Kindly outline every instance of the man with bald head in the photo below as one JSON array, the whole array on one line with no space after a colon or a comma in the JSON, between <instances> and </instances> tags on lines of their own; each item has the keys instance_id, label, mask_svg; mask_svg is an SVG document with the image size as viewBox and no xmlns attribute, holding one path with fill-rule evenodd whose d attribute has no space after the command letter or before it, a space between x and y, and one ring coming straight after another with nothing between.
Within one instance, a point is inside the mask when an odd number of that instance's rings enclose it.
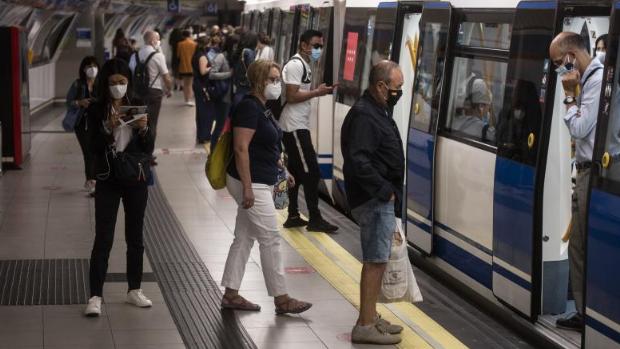
<instances>
[{"instance_id":1,"label":"man with bald head","mask_svg":"<svg viewBox=\"0 0 620 349\"><path fill-rule=\"evenodd\" d=\"M143 34L144 45L139 51L132 56L129 65L134 72L138 61L146 65L149 78L149 88L146 96L138 96L144 99L148 109L148 118L149 126L153 131L154 138L156 136L158 119L164 94L169 97L171 95L172 79L167 68L165 55L161 52L161 43L159 33L149 30ZM156 165L154 158L151 164Z\"/></svg>"},{"instance_id":2,"label":"man with bald head","mask_svg":"<svg viewBox=\"0 0 620 349\"><path fill-rule=\"evenodd\" d=\"M586 231L587 198L590 169L592 165L592 158L603 73L603 66L598 59L593 59L588 52L588 45L579 34L569 32L564 32L555 37L550 46L550 58L556 67L556 72L561 80L565 96L564 103L566 107L566 112L563 118L571 136L575 142L576 152L577 183L573 195L573 203L572 222L569 245L569 262L571 286L576 305L577 313L570 318L557 320L556 325L561 328L582 331L584 326L583 315L583 284Z\"/></svg>"},{"instance_id":3,"label":"man with bald head","mask_svg":"<svg viewBox=\"0 0 620 349\"><path fill-rule=\"evenodd\" d=\"M393 325L379 317L376 311L377 298L380 291L382 278L390 255L393 235L396 230L396 216L400 217L404 177L405 161L402 141L396 124L392 118L393 107L402 95L403 75L399 65L391 61L381 61L371 69L368 88L352 107L346 116L341 131L341 147L344 160L343 172L347 199L352 213L360 228L363 262L360 290L360 314L351 336L354 343L382 344L389 345L399 343L401 339L398 334L404 329L400 326Z\"/></svg>"}]
</instances>

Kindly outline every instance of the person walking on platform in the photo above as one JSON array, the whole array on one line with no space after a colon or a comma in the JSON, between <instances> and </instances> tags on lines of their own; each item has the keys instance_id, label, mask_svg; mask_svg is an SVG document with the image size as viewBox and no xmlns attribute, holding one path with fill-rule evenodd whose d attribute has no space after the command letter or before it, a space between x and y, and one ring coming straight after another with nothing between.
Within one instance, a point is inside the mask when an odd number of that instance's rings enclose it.
<instances>
[{"instance_id":1,"label":"person walking on platform","mask_svg":"<svg viewBox=\"0 0 620 349\"><path fill-rule=\"evenodd\" d=\"M183 91L185 103L186 106L194 106L194 103L191 101L192 97L192 82L193 78L192 59L197 45L191 37L190 31L186 30L182 33L184 39L177 44L177 54L179 61L179 75L181 76L183 83Z\"/></svg>"},{"instance_id":2,"label":"person walking on platform","mask_svg":"<svg viewBox=\"0 0 620 349\"><path fill-rule=\"evenodd\" d=\"M130 159L148 158L154 147L154 135L145 116L129 124L121 124L121 106L126 105L135 105L139 103L129 100L127 93L131 88L131 72L126 62L119 59L111 59L104 64L98 80L98 99L89 105L87 113L89 148L95 159L96 176L95 215L95 227L96 233L90 261L90 297L85 312L86 316L100 316L104 282L107 272L109 255L114 241L114 234L119 206L122 199L125 213L125 239L127 246L127 271L128 287L127 302L139 307L149 307L153 304L143 293L140 287L143 273L143 224L148 195L147 184L149 180L148 171L142 172L142 176L137 178L124 176L119 166L113 166L115 157L122 155L126 156L128 166L143 168L142 163L136 164Z\"/></svg>"},{"instance_id":3,"label":"person walking on platform","mask_svg":"<svg viewBox=\"0 0 620 349\"><path fill-rule=\"evenodd\" d=\"M231 60L234 68L233 77L233 83L234 93L232 103L232 107L235 108L244 97L244 96L250 92L250 83L247 77L247 70L250 64L255 61L256 55L255 49L257 44L258 39L256 34L252 32L245 32L240 36L240 40L236 50Z\"/></svg>"},{"instance_id":4,"label":"person walking on platform","mask_svg":"<svg viewBox=\"0 0 620 349\"><path fill-rule=\"evenodd\" d=\"M166 64L166 59L164 55L161 51L161 44L159 34L153 31L146 31L143 36L145 45L135 54L131 58L129 65L132 71L135 72L138 62L146 65L146 69L148 73L148 92L145 96L141 96L146 104L149 114L149 126L153 133L154 139L157 134L157 127L163 96L171 97L172 79ZM157 165L154 159L151 165Z\"/></svg>"},{"instance_id":5,"label":"person walking on platform","mask_svg":"<svg viewBox=\"0 0 620 349\"><path fill-rule=\"evenodd\" d=\"M80 77L74 81L69 90L66 97L66 105L68 109L80 109L80 115L74 126L74 131L78 140L83 155L86 181L83 187L88 190L91 197L95 195L95 171L93 159L88 149L87 129L88 129L85 112L95 97L95 83L99 68L96 58L93 56L87 56L81 61L78 73Z\"/></svg>"},{"instance_id":6,"label":"person walking on platform","mask_svg":"<svg viewBox=\"0 0 620 349\"><path fill-rule=\"evenodd\" d=\"M210 51L212 59L211 62L212 69L210 71L208 76L209 82L213 87L208 104L214 118L215 126L211 134L210 140L211 144L211 150L213 150L217 142L223 128L230 109L231 99L231 81L232 73L227 59L222 51L222 46L223 42L222 38L219 34L211 36L211 46Z\"/></svg>"},{"instance_id":7,"label":"person walking on platform","mask_svg":"<svg viewBox=\"0 0 620 349\"><path fill-rule=\"evenodd\" d=\"M587 202L589 181L599 105L600 94L603 77L603 66L599 60L589 55L587 44L579 34L568 32L562 32L555 37L550 46L549 52L551 60L557 68L556 72L561 79L565 96L564 103L566 107L566 112L563 118L571 136L575 142L577 175L576 184L573 196L572 220L568 253L569 261L569 269L572 293L575 299L577 314L567 319L558 319L556 325L561 328L582 331L584 326L584 295L583 291L584 275L584 266L586 235ZM577 87L582 91L577 95Z\"/></svg>"},{"instance_id":8,"label":"person walking on platform","mask_svg":"<svg viewBox=\"0 0 620 349\"><path fill-rule=\"evenodd\" d=\"M276 314L296 314L308 310L312 304L294 299L288 295L284 277L283 263L280 246L281 242L277 218L277 213L273 199L273 187L277 180L279 167L283 169L281 159L281 143L282 133L270 110L265 107L266 100L274 100L279 97L281 89L279 66L271 61L258 60L248 67L248 75L251 91L239 104L233 112L232 119L234 159L228 168L227 189L238 205L234 236L234 240L229 251L221 284L226 288L222 301L222 308L256 311L260 310L260 306L250 302L238 293L250 253L255 240L259 242L261 265L269 296L274 297ZM294 178L289 176L289 184L294 184Z\"/></svg>"},{"instance_id":9,"label":"person walking on platform","mask_svg":"<svg viewBox=\"0 0 620 349\"><path fill-rule=\"evenodd\" d=\"M288 158L288 166L297 180L297 184L289 188L288 193L289 197L288 218L284 224L286 228L307 226L308 231L334 232L339 229L322 218L318 205L318 188L320 181L320 174L317 155L313 145L310 130L311 98L323 96L333 91L333 87L322 84L317 89L311 90L312 77L310 64L319 61L322 52L323 42L322 33L315 30L307 30L300 36L299 51L284 66L282 75L286 88L283 95L285 102L279 122L284 132L283 144ZM298 194L300 184L304 187L305 199L309 213L309 222L300 217L298 206Z\"/></svg>"},{"instance_id":10,"label":"person walking on platform","mask_svg":"<svg viewBox=\"0 0 620 349\"><path fill-rule=\"evenodd\" d=\"M390 256L393 235L396 230L396 216L401 216L400 203L402 202L405 161L401 138L396 124L392 118L392 109L402 94L403 75L399 65L391 61L381 61L370 70L369 87L353 106L346 116L341 131L341 147L344 160L343 168L346 192L353 216L360 227L363 264L360 287L360 314L351 336L353 343L384 344L396 344L402 340L398 334L404 329L380 318L376 310L377 297L380 291L383 275Z\"/></svg>"}]
</instances>

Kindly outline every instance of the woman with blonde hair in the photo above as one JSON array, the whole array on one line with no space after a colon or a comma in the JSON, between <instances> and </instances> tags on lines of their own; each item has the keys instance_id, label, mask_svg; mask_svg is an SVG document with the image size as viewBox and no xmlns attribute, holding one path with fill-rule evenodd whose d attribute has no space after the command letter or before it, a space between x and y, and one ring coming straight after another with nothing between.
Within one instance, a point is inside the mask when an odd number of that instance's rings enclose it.
<instances>
[{"instance_id":1,"label":"woman with blonde hair","mask_svg":"<svg viewBox=\"0 0 620 349\"><path fill-rule=\"evenodd\" d=\"M234 159L228 169L227 189L239 205L234 232L235 237L229 251L221 284L226 287L222 302L222 308L256 311L260 310L260 306L250 302L238 294L251 249L255 240L259 242L261 265L269 296L273 296L277 314L296 314L308 310L312 304L291 298L287 292L284 276L282 257L280 248L281 240L276 210L272 196L273 186L277 180L279 169L283 168L281 157L282 149L281 145L282 133L270 110L265 107L266 100L276 100L281 94L280 67L272 61L258 60L249 65L247 74L250 85L250 93L243 98L235 109L232 118ZM294 185L294 179L288 176L289 185Z\"/></svg>"}]
</instances>

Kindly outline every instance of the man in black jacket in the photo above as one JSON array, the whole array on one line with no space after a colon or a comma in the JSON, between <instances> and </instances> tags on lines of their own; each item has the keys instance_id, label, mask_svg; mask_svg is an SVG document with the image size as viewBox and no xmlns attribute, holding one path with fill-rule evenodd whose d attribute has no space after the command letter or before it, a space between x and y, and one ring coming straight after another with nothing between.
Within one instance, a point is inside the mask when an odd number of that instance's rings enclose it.
<instances>
[{"instance_id":1,"label":"man in black jacket","mask_svg":"<svg viewBox=\"0 0 620 349\"><path fill-rule=\"evenodd\" d=\"M396 216L400 216L400 206L404 177L404 155L402 141L396 124L392 118L392 109L402 94L403 76L398 64L390 61L381 61L371 69L369 80L369 87L351 109L346 117L341 130L341 147L344 159L344 173L347 197L354 217L360 226L363 261L363 266L360 287L360 315L352 333L352 342L357 343L382 344L390 345L398 343L402 340L398 334L404 329L400 326L393 325L379 317L376 311L376 305L382 279L390 254L393 235L396 230Z\"/></svg>"}]
</instances>

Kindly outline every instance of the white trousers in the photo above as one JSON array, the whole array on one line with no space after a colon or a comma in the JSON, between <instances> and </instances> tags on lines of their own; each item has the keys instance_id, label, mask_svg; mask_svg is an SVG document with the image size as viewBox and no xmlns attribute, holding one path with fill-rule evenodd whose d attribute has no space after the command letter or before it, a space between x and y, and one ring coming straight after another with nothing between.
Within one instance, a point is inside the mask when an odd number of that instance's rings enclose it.
<instances>
[{"instance_id":1,"label":"white trousers","mask_svg":"<svg viewBox=\"0 0 620 349\"><path fill-rule=\"evenodd\" d=\"M249 256L255 240L259 242L261 265L263 274L269 296L276 297L287 293L284 275L282 258L280 246L281 240L277 218L277 213L273 200L273 187L263 184L253 183L252 187L255 198L254 205L248 209L244 209L241 205L243 198L243 187L241 181L227 175L227 189L238 204L238 208L234 233L234 240L229 251L222 280L222 286L235 290L239 290Z\"/></svg>"}]
</instances>

